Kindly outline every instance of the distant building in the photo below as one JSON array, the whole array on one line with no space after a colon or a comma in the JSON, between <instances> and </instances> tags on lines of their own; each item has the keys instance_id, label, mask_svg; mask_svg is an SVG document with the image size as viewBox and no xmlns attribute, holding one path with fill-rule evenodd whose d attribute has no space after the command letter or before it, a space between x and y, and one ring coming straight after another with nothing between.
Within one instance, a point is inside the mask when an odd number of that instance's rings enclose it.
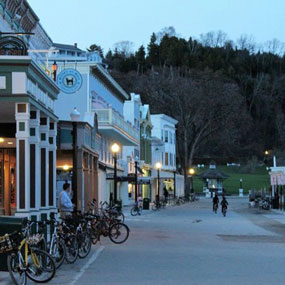
<instances>
[{"instance_id":1,"label":"distant building","mask_svg":"<svg viewBox=\"0 0 285 285\"><path fill-rule=\"evenodd\" d=\"M175 185L174 182L174 173L176 173L176 125L178 121L164 114L158 114L156 115L151 115L151 121L153 125L152 134L152 176L153 180L152 189L157 189L154 191L152 191L152 199L154 199L158 191L157 188L157 171L155 167L157 162L160 162L162 166L160 172L160 195L163 196L163 188L165 187L171 195L184 196L184 177L181 175L175 175Z\"/></svg>"}]
</instances>

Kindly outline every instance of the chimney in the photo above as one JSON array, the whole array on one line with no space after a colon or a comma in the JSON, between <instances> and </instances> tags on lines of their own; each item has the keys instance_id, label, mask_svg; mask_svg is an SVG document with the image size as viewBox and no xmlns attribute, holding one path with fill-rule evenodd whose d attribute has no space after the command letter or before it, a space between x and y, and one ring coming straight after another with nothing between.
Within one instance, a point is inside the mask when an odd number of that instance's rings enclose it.
<instances>
[{"instance_id":1,"label":"chimney","mask_svg":"<svg viewBox=\"0 0 285 285\"><path fill-rule=\"evenodd\" d=\"M77 48L77 43L74 43L74 47Z\"/></svg>"}]
</instances>

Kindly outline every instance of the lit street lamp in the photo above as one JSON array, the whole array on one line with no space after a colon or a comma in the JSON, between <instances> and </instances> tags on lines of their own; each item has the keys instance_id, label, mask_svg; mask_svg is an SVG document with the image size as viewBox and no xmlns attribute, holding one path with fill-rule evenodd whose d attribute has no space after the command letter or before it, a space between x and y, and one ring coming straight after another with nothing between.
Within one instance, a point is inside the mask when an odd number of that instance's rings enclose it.
<instances>
[{"instance_id":1,"label":"lit street lamp","mask_svg":"<svg viewBox=\"0 0 285 285\"><path fill-rule=\"evenodd\" d=\"M157 189L158 189L157 194L158 192L157 197L157 201L159 204L160 196L160 178L159 174L161 173L159 173L162 166L160 162L157 162L155 165L155 166L157 170L157 186L158 184Z\"/></svg>"},{"instance_id":2,"label":"lit street lamp","mask_svg":"<svg viewBox=\"0 0 285 285\"><path fill-rule=\"evenodd\" d=\"M242 184L243 180L244 179L240 178L240 189L243 189Z\"/></svg>"},{"instance_id":3,"label":"lit street lamp","mask_svg":"<svg viewBox=\"0 0 285 285\"><path fill-rule=\"evenodd\" d=\"M115 143L111 146L111 150L114 156L114 201L116 205L117 202L117 154L120 150L120 146L116 143Z\"/></svg>"},{"instance_id":4,"label":"lit street lamp","mask_svg":"<svg viewBox=\"0 0 285 285\"><path fill-rule=\"evenodd\" d=\"M72 184L73 198L73 202L77 208L77 150L78 146L77 145L77 122L80 121L80 114L77 110L75 106L73 110L70 114L70 116L72 123L72 127L73 127L72 131L73 143L73 165Z\"/></svg>"},{"instance_id":5,"label":"lit street lamp","mask_svg":"<svg viewBox=\"0 0 285 285\"><path fill-rule=\"evenodd\" d=\"M190 180L190 192L193 193L194 192L193 183L193 176L195 173L195 169L194 168L190 168L189 170Z\"/></svg>"}]
</instances>

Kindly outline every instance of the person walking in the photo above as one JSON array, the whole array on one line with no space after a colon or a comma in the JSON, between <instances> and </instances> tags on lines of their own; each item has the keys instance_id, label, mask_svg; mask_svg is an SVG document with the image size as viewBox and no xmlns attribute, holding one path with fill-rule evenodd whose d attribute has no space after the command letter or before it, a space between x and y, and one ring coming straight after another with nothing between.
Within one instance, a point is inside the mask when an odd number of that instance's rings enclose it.
<instances>
[{"instance_id":1,"label":"person walking","mask_svg":"<svg viewBox=\"0 0 285 285\"><path fill-rule=\"evenodd\" d=\"M212 201L213 203L213 210L216 214L217 212L219 202L219 199L217 193L216 193Z\"/></svg>"},{"instance_id":2,"label":"person walking","mask_svg":"<svg viewBox=\"0 0 285 285\"><path fill-rule=\"evenodd\" d=\"M166 205L167 203L169 194L167 189L165 185L163 191L164 191L165 203Z\"/></svg>"},{"instance_id":3,"label":"person walking","mask_svg":"<svg viewBox=\"0 0 285 285\"><path fill-rule=\"evenodd\" d=\"M71 193L70 184L66 182L65 183L63 186L63 189L60 194L59 197L59 206L60 216L63 218L67 217L65 216L70 216L73 210L73 205L71 199Z\"/></svg>"}]
</instances>

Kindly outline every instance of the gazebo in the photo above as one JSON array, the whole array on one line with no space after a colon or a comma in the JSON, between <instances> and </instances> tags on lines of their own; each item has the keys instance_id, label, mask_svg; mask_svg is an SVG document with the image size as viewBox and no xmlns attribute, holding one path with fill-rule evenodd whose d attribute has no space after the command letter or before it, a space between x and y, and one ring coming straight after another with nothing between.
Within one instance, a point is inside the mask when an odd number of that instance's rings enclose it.
<instances>
[{"instance_id":1,"label":"gazebo","mask_svg":"<svg viewBox=\"0 0 285 285\"><path fill-rule=\"evenodd\" d=\"M230 176L216 169L216 163L212 160L210 164L208 170L199 175L200 179L202 179L204 183L203 188L203 192L206 193L206 197L212 197L213 193L213 192L222 193L223 191L223 181Z\"/></svg>"}]
</instances>

